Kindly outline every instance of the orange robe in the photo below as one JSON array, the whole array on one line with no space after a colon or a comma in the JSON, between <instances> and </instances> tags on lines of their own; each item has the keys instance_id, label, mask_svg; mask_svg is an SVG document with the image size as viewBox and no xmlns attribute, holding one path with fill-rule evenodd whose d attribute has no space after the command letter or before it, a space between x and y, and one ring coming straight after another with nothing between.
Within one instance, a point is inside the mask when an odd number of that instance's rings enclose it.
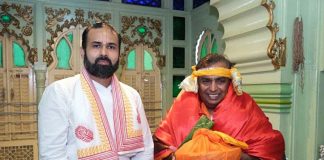
<instances>
[{"instance_id":1,"label":"orange robe","mask_svg":"<svg viewBox=\"0 0 324 160\"><path fill-rule=\"evenodd\" d=\"M240 96L237 96L230 85L226 96L218 105L212 114L212 119L215 123L212 129L218 131L225 133L240 141L243 141L247 143L249 147L242 151L250 155L266 160L281 160L283 157L285 148L283 136L279 131L273 129L271 124L263 112L252 98L248 94L244 93ZM160 157L169 154L177 148L182 142L196 123L202 114L206 113L202 107L198 94L191 92L184 92L177 97L167 115L155 132L154 137L157 138L158 142L167 147L157 153L155 150L155 157Z\"/></svg>"}]
</instances>

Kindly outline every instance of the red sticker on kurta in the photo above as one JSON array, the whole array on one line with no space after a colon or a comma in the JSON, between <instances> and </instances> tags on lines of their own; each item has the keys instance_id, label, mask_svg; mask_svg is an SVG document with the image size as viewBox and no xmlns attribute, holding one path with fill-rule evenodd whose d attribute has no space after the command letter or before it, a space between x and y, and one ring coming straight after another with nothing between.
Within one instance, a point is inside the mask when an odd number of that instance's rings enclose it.
<instances>
[{"instance_id":1,"label":"red sticker on kurta","mask_svg":"<svg viewBox=\"0 0 324 160\"><path fill-rule=\"evenodd\" d=\"M92 131L88 129L83 126L78 126L75 130L75 134L77 138L81 140L87 142L91 142L89 141L93 140L93 133Z\"/></svg>"}]
</instances>

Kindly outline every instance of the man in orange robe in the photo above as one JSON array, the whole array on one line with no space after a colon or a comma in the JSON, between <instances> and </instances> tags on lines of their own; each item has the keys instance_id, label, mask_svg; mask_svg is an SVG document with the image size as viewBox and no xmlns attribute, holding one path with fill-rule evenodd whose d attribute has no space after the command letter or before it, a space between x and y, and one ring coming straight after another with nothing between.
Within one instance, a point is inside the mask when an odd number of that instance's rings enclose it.
<instances>
[{"instance_id":1,"label":"man in orange robe","mask_svg":"<svg viewBox=\"0 0 324 160\"><path fill-rule=\"evenodd\" d=\"M248 144L248 149L244 149L241 155L242 160L254 159L275 160L280 160L284 158L284 152L285 148L283 136L279 131L273 129L271 124L266 116L253 99L248 94L243 92L240 88L241 78L237 70L233 68L234 64L221 55L213 55L209 54L198 63L191 76L187 77L181 84L182 91L175 100L166 117L157 129L153 137L155 146L155 159L174 159L174 153L189 133L201 116L205 115L214 122L212 130L220 131Z\"/></svg>"}]
</instances>

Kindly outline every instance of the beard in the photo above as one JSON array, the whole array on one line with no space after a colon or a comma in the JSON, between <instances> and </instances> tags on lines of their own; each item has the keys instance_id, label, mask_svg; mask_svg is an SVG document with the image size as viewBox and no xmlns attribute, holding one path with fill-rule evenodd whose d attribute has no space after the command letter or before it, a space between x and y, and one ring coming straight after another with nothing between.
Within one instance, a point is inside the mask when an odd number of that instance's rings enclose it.
<instances>
[{"instance_id":1,"label":"beard","mask_svg":"<svg viewBox=\"0 0 324 160\"><path fill-rule=\"evenodd\" d=\"M112 76L116 71L118 69L119 63L119 58L115 64L112 64L111 59L106 56L101 56L97 58L96 59L93 65L88 58L86 53L85 52L84 61L84 65L87 72L93 76L100 78L108 78ZM104 65L98 64L98 60L99 61L102 60L108 61L109 65Z\"/></svg>"}]
</instances>

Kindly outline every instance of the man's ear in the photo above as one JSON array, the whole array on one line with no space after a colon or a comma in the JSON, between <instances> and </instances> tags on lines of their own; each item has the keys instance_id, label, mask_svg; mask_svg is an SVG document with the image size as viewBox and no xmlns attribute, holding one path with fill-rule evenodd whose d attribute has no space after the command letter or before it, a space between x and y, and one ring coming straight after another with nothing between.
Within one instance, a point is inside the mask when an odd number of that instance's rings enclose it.
<instances>
[{"instance_id":1,"label":"man's ear","mask_svg":"<svg viewBox=\"0 0 324 160\"><path fill-rule=\"evenodd\" d=\"M85 52L83 48L81 46L80 53L82 60L84 57Z\"/></svg>"}]
</instances>

